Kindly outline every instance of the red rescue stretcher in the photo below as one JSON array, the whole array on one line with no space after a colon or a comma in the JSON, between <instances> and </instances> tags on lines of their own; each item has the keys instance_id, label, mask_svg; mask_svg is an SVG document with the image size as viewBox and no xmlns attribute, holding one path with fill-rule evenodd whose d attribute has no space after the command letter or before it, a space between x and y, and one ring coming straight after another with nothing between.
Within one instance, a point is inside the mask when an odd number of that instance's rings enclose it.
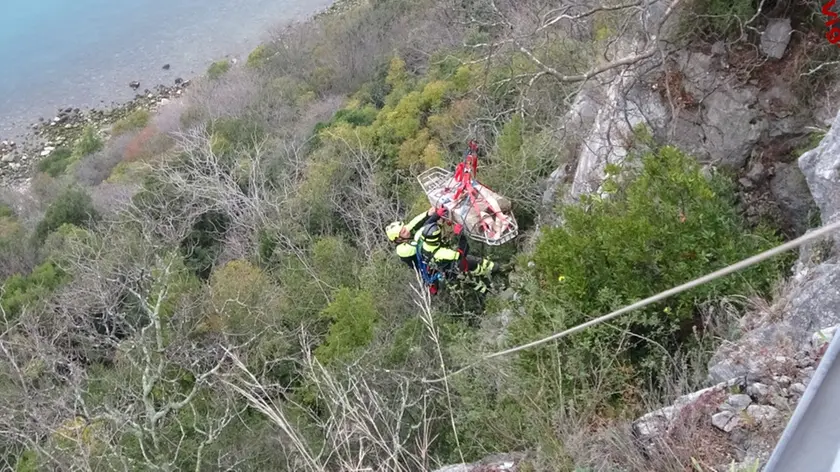
<instances>
[{"instance_id":1,"label":"red rescue stretcher","mask_svg":"<svg viewBox=\"0 0 840 472\"><path fill-rule=\"evenodd\" d=\"M443 208L447 210L446 216L452 223L460 225L470 239L492 246L499 246L514 239L518 234L518 226L515 218L511 211L511 204L509 200L483 185L475 179L477 168L477 144L470 142L468 151L454 173L438 167L430 168L418 176L418 180L432 205L437 208Z\"/></svg>"}]
</instances>

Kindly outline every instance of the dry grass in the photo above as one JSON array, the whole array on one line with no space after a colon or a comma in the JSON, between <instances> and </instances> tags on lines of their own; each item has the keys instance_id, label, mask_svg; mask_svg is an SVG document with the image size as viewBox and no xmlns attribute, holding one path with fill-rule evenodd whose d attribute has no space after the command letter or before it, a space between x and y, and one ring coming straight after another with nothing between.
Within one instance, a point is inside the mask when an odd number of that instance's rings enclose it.
<instances>
[{"instance_id":1,"label":"dry grass","mask_svg":"<svg viewBox=\"0 0 840 472\"><path fill-rule=\"evenodd\" d=\"M794 280L787 279L777 282L769 301L765 298L757 296L753 296L749 298L744 314L740 319L739 325L742 333L766 326L772 323L782 321L788 308L795 284Z\"/></svg>"},{"instance_id":2,"label":"dry grass","mask_svg":"<svg viewBox=\"0 0 840 472\"><path fill-rule=\"evenodd\" d=\"M697 108L699 103L695 97L686 90L683 84L685 77L681 71L673 69L669 69L662 73L655 86L663 100L668 101L672 101L677 108L689 110L693 110Z\"/></svg>"}]
</instances>

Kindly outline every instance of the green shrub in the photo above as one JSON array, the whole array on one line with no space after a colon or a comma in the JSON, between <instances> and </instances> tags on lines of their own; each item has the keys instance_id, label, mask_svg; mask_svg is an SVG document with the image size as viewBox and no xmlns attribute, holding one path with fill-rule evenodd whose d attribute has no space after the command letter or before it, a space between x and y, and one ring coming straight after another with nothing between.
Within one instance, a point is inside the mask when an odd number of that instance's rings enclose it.
<instances>
[{"instance_id":1,"label":"green shrub","mask_svg":"<svg viewBox=\"0 0 840 472\"><path fill-rule=\"evenodd\" d=\"M698 15L687 16L685 21L691 21L693 27L698 27L717 38L741 35L741 26L755 14L756 4L749 0L702 0L695 3L694 7Z\"/></svg>"},{"instance_id":2,"label":"green shrub","mask_svg":"<svg viewBox=\"0 0 840 472\"><path fill-rule=\"evenodd\" d=\"M101 138L93 127L89 126L83 130L81 135L73 145L72 149L65 147L60 147L56 149L49 155L40 160L37 165L38 171L45 173L53 177L57 177L65 172L69 166L83 157L90 155L103 149L104 144Z\"/></svg>"},{"instance_id":3,"label":"green shrub","mask_svg":"<svg viewBox=\"0 0 840 472\"><path fill-rule=\"evenodd\" d=\"M735 206L731 182L718 174L707 180L696 162L676 149L665 147L643 156L640 170L618 174L616 169L608 169L614 174L604 186L612 191L607 198L589 197L582 205L565 207L562 212L563 226L545 231L533 257L539 289L534 288L530 316L521 320L515 330L526 338L536 334L565 329L731 264L776 245L781 241L771 230L761 227L753 231L746 229ZM606 353L622 348L610 380L619 393L627 386L656 375L663 348L672 352L690 341L697 314L697 302L737 295L767 292L782 274L785 259L776 259L740 273L705 285L626 315L612 326L601 326L577 334L564 345L561 363L567 379L578 377ZM524 355L534 362L549 354L551 347ZM637 335L626 340L625 329Z\"/></svg>"},{"instance_id":4,"label":"green shrub","mask_svg":"<svg viewBox=\"0 0 840 472\"><path fill-rule=\"evenodd\" d=\"M148 110L142 109L138 109L116 122L113 126L113 134L118 135L144 128L149 123L151 115Z\"/></svg>"},{"instance_id":5,"label":"green shrub","mask_svg":"<svg viewBox=\"0 0 840 472\"><path fill-rule=\"evenodd\" d=\"M332 287L351 287L357 285L355 273L356 269L356 254L354 248L350 246L340 239L335 237L327 237L318 240L314 245L312 251L313 268L317 273L320 279Z\"/></svg>"},{"instance_id":6,"label":"green shrub","mask_svg":"<svg viewBox=\"0 0 840 472\"><path fill-rule=\"evenodd\" d=\"M38 224L35 231L35 236L39 242L43 242L49 234L57 229L61 226L66 223L82 227L87 227L92 222L96 221L98 217L96 210L94 209L91 197L81 189L71 188L62 193L48 208L43 218Z\"/></svg>"},{"instance_id":7,"label":"green shrub","mask_svg":"<svg viewBox=\"0 0 840 472\"><path fill-rule=\"evenodd\" d=\"M37 454L31 450L25 450L17 459L16 466L15 464L14 472L37 472L39 469Z\"/></svg>"},{"instance_id":8,"label":"green shrub","mask_svg":"<svg viewBox=\"0 0 840 472\"><path fill-rule=\"evenodd\" d=\"M20 222L13 216L0 216L0 280L15 274L28 273L36 262L36 249L31 244L31 240L27 238L28 232ZM4 208L0 205L0 214L4 213Z\"/></svg>"},{"instance_id":9,"label":"green shrub","mask_svg":"<svg viewBox=\"0 0 840 472\"><path fill-rule=\"evenodd\" d=\"M37 165L38 171L45 173L53 177L57 177L65 172L73 157L73 152L70 148L62 147L56 149L49 155L40 160Z\"/></svg>"},{"instance_id":10,"label":"green shrub","mask_svg":"<svg viewBox=\"0 0 840 472\"><path fill-rule=\"evenodd\" d=\"M0 219L9 218L13 218L16 216L14 211L11 207L4 203L0 203Z\"/></svg>"},{"instance_id":11,"label":"green shrub","mask_svg":"<svg viewBox=\"0 0 840 472\"><path fill-rule=\"evenodd\" d=\"M44 299L64 281L65 275L61 270L50 262L47 262L38 266L29 275L15 275L7 279L4 283L4 290L0 296L0 304L9 316L18 317L26 307Z\"/></svg>"},{"instance_id":12,"label":"green shrub","mask_svg":"<svg viewBox=\"0 0 840 472\"><path fill-rule=\"evenodd\" d=\"M216 80L228 72L231 66L230 62L227 60L221 60L213 63L209 66L207 72L207 76L212 80Z\"/></svg>"},{"instance_id":13,"label":"green shrub","mask_svg":"<svg viewBox=\"0 0 840 472\"><path fill-rule=\"evenodd\" d=\"M519 115L515 115L509 122L505 124L497 140L497 146L501 155L506 157L518 155L524 143L523 134L523 120Z\"/></svg>"},{"instance_id":14,"label":"green shrub","mask_svg":"<svg viewBox=\"0 0 840 472\"><path fill-rule=\"evenodd\" d=\"M213 272L209 282L211 289L210 300L216 315L220 318L218 322L227 328L224 332L236 335L253 335L265 328L269 317L273 316L278 312L273 294L277 291L267 276L258 268L243 260L233 260Z\"/></svg>"},{"instance_id":15,"label":"green shrub","mask_svg":"<svg viewBox=\"0 0 840 472\"><path fill-rule=\"evenodd\" d=\"M370 293L343 288L338 291L334 300L321 314L321 316L332 321L328 334L324 342L315 351L315 357L324 364L328 364L338 361L349 360L372 341L375 327L378 318Z\"/></svg>"},{"instance_id":16,"label":"green shrub","mask_svg":"<svg viewBox=\"0 0 840 472\"><path fill-rule=\"evenodd\" d=\"M186 266L197 276L203 280L208 280L217 256L222 251L224 235L230 224L229 218L225 214L216 212L209 212L202 215L194 224L189 234L181 243L181 250L184 257Z\"/></svg>"},{"instance_id":17,"label":"green shrub","mask_svg":"<svg viewBox=\"0 0 840 472\"><path fill-rule=\"evenodd\" d=\"M301 211L305 211L302 222L310 234L321 234L330 233L336 217L332 197L335 192L337 183L343 180L341 163L336 160L329 160L325 159L310 162L305 177L295 197L294 203Z\"/></svg>"},{"instance_id":18,"label":"green shrub","mask_svg":"<svg viewBox=\"0 0 840 472\"><path fill-rule=\"evenodd\" d=\"M444 105L449 94L453 87L452 83L445 81L439 80L428 83L423 89L421 93L421 98L424 111L438 111Z\"/></svg>"},{"instance_id":19,"label":"green shrub","mask_svg":"<svg viewBox=\"0 0 840 472\"><path fill-rule=\"evenodd\" d=\"M537 133L526 128L526 122L516 115L504 125L496 141L496 148L485 162L484 169L479 171L482 181L491 188L508 198L513 204L512 208L520 227L527 228L534 220L541 205L546 179L553 171L564 164L561 160L561 155L558 149L563 145L550 130Z\"/></svg>"},{"instance_id":20,"label":"green shrub","mask_svg":"<svg viewBox=\"0 0 840 472\"><path fill-rule=\"evenodd\" d=\"M319 133L323 130L333 127L338 124L346 124L355 127L366 127L371 125L377 118L379 111L371 105L367 105L362 107L349 106L337 111L329 121L317 123L314 129L313 146L320 146L322 142Z\"/></svg>"},{"instance_id":21,"label":"green shrub","mask_svg":"<svg viewBox=\"0 0 840 472\"><path fill-rule=\"evenodd\" d=\"M118 183L131 183L139 181L142 181L143 176L148 170L142 162L120 162L112 169L110 174L106 180L106 182L113 184Z\"/></svg>"},{"instance_id":22,"label":"green shrub","mask_svg":"<svg viewBox=\"0 0 840 472\"><path fill-rule=\"evenodd\" d=\"M271 50L265 45L263 44L256 47L249 55L246 62L246 66L253 68L257 68L261 67L268 62L271 55Z\"/></svg>"},{"instance_id":23,"label":"green shrub","mask_svg":"<svg viewBox=\"0 0 840 472\"><path fill-rule=\"evenodd\" d=\"M210 126L211 136L211 146L214 152L220 155L229 154L232 152L249 148L261 140L265 133L261 126L244 118L224 118L213 121Z\"/></svg>"},{"instance_id":24,"label":"green shrub","mask_svg":"<svg viewBox=\"0 0 840 472\"><path fill-rule=\"evenodd\" d=\"M341 122L347 123L356 126L369 126L375 121L378 111L372 106L366 106L362 108L343 109L336 112L330 124Z\"/></svg>"},{"instance_id":25,"label":"green shrub","mask_svg":"<svg viewBox=\"0 0 840 472\"><path fill-rule=\"evenodd\" d=\"M75 142L73 150L73 160L78 160L79 158L87 156L102 149L105 145L97 132L92 126L88 126L83 131L79 139Z\"/></svg>"}]
</instances>

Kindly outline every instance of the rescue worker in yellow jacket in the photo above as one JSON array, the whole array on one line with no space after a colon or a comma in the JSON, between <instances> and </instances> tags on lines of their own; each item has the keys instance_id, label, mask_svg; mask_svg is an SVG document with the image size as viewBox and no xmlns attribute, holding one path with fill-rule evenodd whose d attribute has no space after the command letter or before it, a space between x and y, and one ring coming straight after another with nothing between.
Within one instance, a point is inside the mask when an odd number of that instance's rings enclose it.
<instances>
[{"instance_id":1,"label":"rescue worker in yellow jacket","mask_svg":"<svg viewBox=\"0 0 840 472\"><path fill-rule=\"evenodd\" d=\"M443 278L450 279L454 278L459 272L479 277L489 275L498 272L498 266L491 261L469 255L468 241L458 224L455 228L455 232L460 235L457 250L443 247L441 242L442 232L438 222L443 212L432 208L427 212L416 217L407 225L397 222L393 222L385 229L389 240L397 244L396 251L401 260L417 270L417 245L421 245L421 256L424 262L434 270L443 274ZM478 285L481 292L487 289L483 283ZM437 292L436 285L432 291Z\"/></svg>"},{"instance_id":2,"label":"rescue worker in yellow jacket","mask_svg":"<svg viewBox=\"0 0 840 472\"><path fill-rule=\"evenodd\" d=\"M469 250L468 240L461 230L459 225L456 225L455 231L459 236L458 246L455 250L441 246L442 231L437 222L431 222L423 227L418 238L418 242L422 242L421 253L424 260L431 262L440 270L449 276L454 275L457 271L476 276L482 276L497 272L497 265L490 260L476 257L468 254Z\"/></svg>"},{"instance_id":3,"label":"rescue worker in yellow jacket","mask_svg":"<svg viewBox=\"0 0 840 472\"><path fill-rule=\"evenodd\" d=\"M416 251L417 237L419 237L419 230L428 224L435 223L440 217L433 206L426 212L418 215L406 224L401 221L397 221L393 222L386 227L386 234L389 240L396 244L396 252L402 261L414 269L416 265Z\"/></svg>"}]
</instances>

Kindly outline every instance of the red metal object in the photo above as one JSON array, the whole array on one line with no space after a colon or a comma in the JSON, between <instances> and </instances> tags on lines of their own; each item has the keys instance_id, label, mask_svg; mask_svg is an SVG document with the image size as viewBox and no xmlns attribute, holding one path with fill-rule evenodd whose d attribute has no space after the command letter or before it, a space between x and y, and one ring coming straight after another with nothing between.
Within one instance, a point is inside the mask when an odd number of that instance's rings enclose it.
<instances>
[{"instance_id":1,"label":"red metal object","mask_svg":"<svg viewBox=\"0 0 840 472\"><path fill-rule=\"evenodd\" d=\"M821 11L823 15L827 16L831 19L824 24L831 29L826 32L825 36L830 43L840 45L840 28L836 26L832 26L838 21L838 14L831 10L837 0L830 0L824 4Z\"/></svg>"},{"instance_id":2,"label":"red metal object","mask_svg":"<svg viewBox=\"0 0 840 472\"><path fill-rule=\"evenodd\" d=\"M477 197L479 193L473 185L473 180L477 173L477 158L478 145L471 139L468 144L469 150L466 154L463 161L457 165L454 176L454 180L458 183L459 187L454 196L454 200L459 200L462 195L466 195L474 209L481 215L481 210L477 203ZM493 213L496 218L505 218L503 214L497 209L487 204L487 209ZM490 228L483 219L481 224L483 230L490 231Z\"/></svg>"},{"instance_id":3,"label":"red metal object","mask_svg":"<svg viewBox=\"0 0 840 472\"><path fill-rule=\"evenodd\" d=\"M451 226L456 223L463 225L463 230L473 239L492 245L502 244L515 236L517 228L513 215L509 216L503 212L499 200L500 196L477 179L478 157L478 144L470 139L467 151L452 173L448 173L442 169L435 167L418 176L421 185L432 203L436 207L444 207L448 210L445 215L441 215L441 222ZM458 214L450 214L455 210Z\"/></svg>"}]
</instances>

